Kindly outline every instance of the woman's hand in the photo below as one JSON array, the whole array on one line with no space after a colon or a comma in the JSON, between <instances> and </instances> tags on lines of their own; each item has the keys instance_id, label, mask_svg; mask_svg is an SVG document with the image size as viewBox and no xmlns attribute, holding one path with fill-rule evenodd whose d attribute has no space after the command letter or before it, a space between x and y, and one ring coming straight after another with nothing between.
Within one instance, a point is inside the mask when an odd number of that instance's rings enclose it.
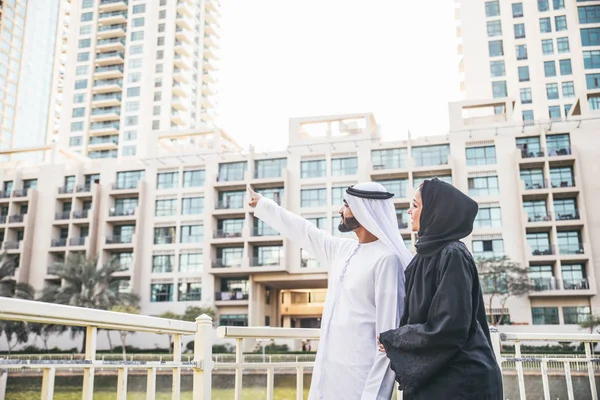
<instances>
[{"instance_id":1,"label":"woman's hand","mask_svg":"<svg viewBox=\"0 0 600 400\"><path fill-rule=\"evenodd\" d=\"M377 342L379 349L379 351L385 353L386 351L384 347L380 342L379 339L379 334L377 337Z\"/></svg>"}]
</instances>

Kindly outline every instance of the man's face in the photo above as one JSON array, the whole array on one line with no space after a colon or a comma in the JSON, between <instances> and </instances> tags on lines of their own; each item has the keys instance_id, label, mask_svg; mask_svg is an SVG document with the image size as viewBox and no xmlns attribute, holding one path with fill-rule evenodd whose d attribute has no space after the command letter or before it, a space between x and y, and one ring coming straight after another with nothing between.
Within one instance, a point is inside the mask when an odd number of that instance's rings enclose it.
<instances>
[{"instance_id":1,"label":"man's face","mask_svg":"<svg viewBox=\"0 0 600 400\"><path fill-rule=\"evenodd\" d=\"M339 211L340 217L341 215L341 220L338 226L338 231L345 233L353 231L361 227L360 223L356 219L346 201L344 200L342 206Z\"/></svg>"}]
</instances>

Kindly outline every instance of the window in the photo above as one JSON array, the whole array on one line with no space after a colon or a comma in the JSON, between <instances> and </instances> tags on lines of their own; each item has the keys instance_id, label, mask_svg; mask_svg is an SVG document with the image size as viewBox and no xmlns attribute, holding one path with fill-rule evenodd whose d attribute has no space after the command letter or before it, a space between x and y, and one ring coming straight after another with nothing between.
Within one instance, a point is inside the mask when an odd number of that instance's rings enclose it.
<instances>
[{"instance_id":1,"label":"window","mask_svg":"<svg viewBox=\"0 0 600 400\"><path fill-rule=\"evenodd\" d=\"M466 149L466 155L467 165L481 165L496 164L496 152L495 147L493 144L492 146L472 147Z\"/></svg>"},{"instance_id":2,"label":"window","mask_svg":"<svg viewBox=\"0 0 600 400\"><path fill-rule=\"evenodd\" d=\"M144 13L146 10L146 8L145 4L141 4L139 5L134 5L132 11L133 14L137 14Z\"/></svg>"},{"instance_id":3,"label":"window","mask_svg":"<svg viewBox=\"0 0 600 400\"><path fill-rule=\"evenodd\" d=\"M544 153L541 153L541 146L540 137L539 136L535 137L516 138L516 145L518 149L521 149L523 158L532 157L537 153L541 156Z\"/></svg>"},{"instance_id":4,"label":"window","mask_svg":"<svg viewBox=\"0 0 600 400\"><path fill-rule=\"evenodd\" d=\"M156 200L155 211L155 216L159 217L168 216L174 216L177 212L177 199L160 199Z\"/></svg>"},{"instance_id":5,"label":"window","mask_svg":"<svg viewBox=\"0 0 600 400\"><path fill-rule=\"evenodd\" d=\"M556 215L556 220L567 220L578 219L579 217L578 213L577 200L576 198L567 198L563 199L554 199L554 208Z\"/></svg>"},{"instance_id":6,"label":"window","mask_svg":"<svg viewBox=\"0 0 600 400\"><path fill-rule=\"evenodd\" d=\"M124 172L117 172L117 189L130 189L138 187L138 181L143 180L144 178L144 171L128 171Z\"/></svg>"},{"instance_id":7,"label":"window","mask_svg":"<svg viewBox=\"0 0 600 400\"><path fill-rule=\"evenodd\" d=\"M216 208L223 209L230 209L243 208L244 202L245 191L224 191L219 193L219 202Z\"/></svg>"},{"instance_id":8,"label":"window","mask_svg":"<svg viewBox=\"0 0 600 400\"><path fill-rule=\"evenodd\" d=\"M122 155L125 156L135 156L136 154L136 147L134 146L124 146L122 149Z\"/></svg>"},{"instance_id":9,"label":"window","mask_svg":"<svg viewBox=\"0 0 600 400\"><path fill-rule=\"evenodd\" d=\"M500 12L499 1L489 1L485 3L486 17L492 17L499 16Z\"/></svg>"},{"instance_id":10,"label":"window","mask_svg":"<svg viewBox=\"0 0 600 400\"><path fill-rule=\"evenodd\" d=\"M501 22L500 20L496 20L494 21L488 21L487 24L487 33L488 37L502 36Z\"/></svg>"},{"instance_id":11,"label":"window","mask_svg":"<svg viewBox=\"0 0 600 400\"><path fill-rule=\"evenodd\" d=\"M550 84L546 84L546 86L547 98L550 100L557 99L559 98L558 85L557 83L548 83Z\"/></svg>"},{"instance_id":12,"label":"window","mask_svg":"<svg viewBox=\"0 0 600 400\"><path fill-rule=\"evenodd\" d=\"M155 92L154 95L154 100L155 102L160 101L161 101L162 97L162 93L160 92Z\"/></svg>"},{"instance_id":13,"label":"window","mask_svg":"<svg viewBox=\"0 0 600 400\"><path fill-rule=\"evenodd\" d=\"M541 12L549 11L549 4L548 0L538 0L538 11Z\"/></svg>"},{"instance_id":14,"label":"window","mask_svg":"<svg viewBox=\"0 0 600 400\"><path fill-rule=\"evenodd\" d=\"M527 123L532 123L534 120L534 115L533 110L526 110L522 111L522 120Z\"/></svg>"},{"instance_id":15,"label":"window","mask_svg":"<svg viewBox=\"0 0 600 400\"><path fill-rule=\"evenodd\" d=\"M502 226L501 213L500 207L488 207L484 208L480 208L474 221L474 228L494 228Z\"/></svg>"},{"instance_id":16,"label":"window","mask_svg":"<svg viewBox=\"0 0 600 400\"><path fill-rule=\"evenodd\" d=\"M248 316L245 314L236 314L234 315L220 315L219 318L219 326L248 326Z\"/></svg>"},{"instance_id":17,"label":"window","mask_svg":"<svg viewBox=\"0 0 600 400\"><path fill-rule=\"evenodd\" d=\"M527 48L527 46L525 45L517 45L516 48L516 56L517 60L524 60L528 59Z\"/></svg>"},{"instance_id":18,"label":"window","mask_svg":"<svg viewBox=\"0 0 600 400\"><path fill-rule=\"evenodd\" d=\"M526 37L525 30L525 25L522 23L518 24L515 24L514 27L514 35L515 39L525 38Z\"/></svg>"},{"instance_id":19,"label":"window","mask_svg":"<svg viewBox=\"0 0 600 400\"><path fill-rule=\"evenodd\" d=\"M172 272L173 268L174 260L174 255L154 255L153 258L152 269L152 273L167 273Z\"/></svg>"},{"instance_id":20,"label":"window","mask_svg":"<svg viewBox=\"0 0 600 400\"><path fill-rule=\"evenodd\" d=\"M502 40L497 40L495 41L490 41L488 44L489 52L489 56L492 57L502 56L504 55L503 50L503 44Z\"/></svg>"},{"instance_id":21,"label":"window","mask_svg":"<svg viewBox=\"0 0 600 400\"><path fill-rule=\"evenodd\" d=\"M425 180L433 178L430 176L426 176L424 177L414 177L413 180L413 186L414 188L418 188ZM438 175L437 177L438 179L447 183L452 184L452 177L449 175Z\"/></svg>"},{"instance_id":22,"label":"window","mask_svg":"<svg viewBox=\"0 0 600 400\"><path fill-rule=\"evenodd\" d=\"M554 10L564 9L565 7L565 5L564 0L553 0L553 6Z\"/></svg>"},{"instance_id":23,"label":"window","mask_svg":"<svg viewBox=\"0 0 600 400\"><path fill-rule=\"evenodd\" d=\"M84 62L89 61L89 52L81 52L83 53L79 53L77 59L78 62Z\"/></svg>"},{"instance_id":24,"label":"window","mask_svg":"<svg viewBox=\"0 0 600 400\"><path fill-rule=\"evenodd\" d=\"M72 122L71 125L71 132L78 132L83 131L83 126L84 128L83 122Z\"/></svg>"},{"instance_id":25,"label":"window","mask_svg":"<svg viewBox=\"0 0 600 400\"><path fill-rule=\"evenodd\" d=\"M532 320L533 325L559 325L558 309L557 307L532 307Z\"/></svg>"},{"instance_id":26,"label":"window","mask_svg":"<svg viewBox=\"0 0 600 400\"><path fill-rule=\"evenodd\" d=\"M91 43L91 39L87 38L89 39L80 39L79 42L78 47L81 49L90 47Z\"/></svg>"},{"instance_id":27,"label":"window","mask_svg":"<svg viewBox=\"0 0 600 400\"><path fill-rule=\"evenodd\" d=\"M600 74L586 74L586 81L587 89L595 89L600 88Z\"/></svg>"},{"instance_id":28,"label":"window","mask_svg":"<svg viewBox=\"0 0 600 400\"><path fill-rule=\"evenodd\" d=\"M573 168L569 166L567 167L554 167L550 168L550 175L552 187L570 187L574 186L574 181Z\"/></svg>"},{"instance_id":29,"label":"window","mask_svg":"<svg viewBox=\"0 0 600 400\"><path fill-rule=\"evenodd\" d=\"M70 137L69 142L69 146L80 146L82 143L82 136L73 136L75 137Z\"/></svg>"},{"instance_id":30,"label":"window","mask_svg":"<svg viewBox=\"0 0 600 400\"><path fill-rule=\"evenodd\" d=\"M489 258L498 257L502 257L504 254L503 239L485 240L476 240L474 239L472 243L473 255L476 257Z\"/></svg>"},{"instance_id":31,"label":"window","mask_svg":"<svg viewBox=\"0 0 600 400\"><path fill-rule=\"evenodd\" d=\"M513 3L512 6L512 10L513 18L520 18L524 16L523 8L523 4L521 3Z\"/></svg>"},{"instance_id":32,"label":"window","mask_svg":"<svg viewBox=\"0 0 600 400\"><path fill-rule=\"evenodd\" d=\"M198 282L184 282L179 284L179 290L178 301L200 301L202 296L201 297L202 289L202 283Z\"/></svg>"},{"instance_id":33,"label":"window","mask_svg":"<svg viewBox=\"0 0 600 400\"><path fill-rule=\"evenodd\" d=\"M548 135L546 138L546 142L549 155L564 155L570 153L570 139L569 134L559 134L557 135Z\"/></svg>"},{"instance_id":34,"label":"window","mask_svg":"<svg viewBox=\"0 0 600 400\"><path fill-rule=\"evenodd\" d=\"M579 231L561 231L557 233L557 239L559 251L560 254L578 254L583 253L583 246L581 238L581 235ZM563 279L564 277L564 268L563 270ZM580 279L584 277L581 275Z\"/></svg>"},{"instance_id":35,"label":"window","mask_svg":"<svg viewBox=\"0 0 600 400\"><path fill-rule=\"evenodd\" d=\"M132 87L127 89L127 96L130 97L139 97L140 95L140 87Z\"/></svg>"},{"instance_id":36,"label":"window","mask_svg":"<svg viewBox=\"0 0 600 400\"><path fill-rule=\"evenodd\" d=\"M76 75L84 75L88 74L89 68L89 66L85 65L83 66L78 66L76 69Z\"/></svg>"},{"instance_id":37,"label":"window","mask_svg":"<svg viewBox=\"0 0 600 400\"><path fill-rule=\"evenodd\" d=\"M347 188L347 186L338 186L336 187L332 187L332 197L331 204L334 206L341 206L343 203L343 198L345 191Z\"/></svg>"},{"instance_id":38,"label":"window","mask_svg":"<svg viewBox=\"0 0 600 400\"><path fill-rule=\"evenodd\" d=\"M201 243L203 239L203 225L182 225L181 230L180 243Z\"/></svg>"},{"instance_id":39,"label":"window","mask_svg":"<svg viewBox=\"0 0 600 400\"><path fill-rule=\"evenodd\" d=\"M556 66L555 61L546 61L544 62L544 66L545 76L548 77L552 77L556 76Z\"/></svg>"},{"instance_id":40,"label":"window","mask_svg":"<svg viewBox=\"0 0 600 400\"><path fill-rule=\"evenodd\" d=\"M138 116L129 116L125 117L125 126L134 126L138 124Z\"/></svg>"},{"instance_id":41,"label":"window","mask_svg":"<svg viewBox=\"0 0 600 400\"><path fill-rule=\"evenodd\" d=\"M322 159L321 160L317 160L301 161L301 178L304 179L311 178L326 177L326 160Z\"/></svg>"},{"instance_id":42,"label":"window","mask_svg":"<svg viewBox=\"0 0 600 400\"><path fill-rule=\"evenodd\" d=\"M166 10L160 10L159 13L159 19L165 19L166 17Z\"/></svg>"},{"instance_id":43,"label":"window","mask_svg":"<svg viewBox=\"0 0 600 400\"><path fill-rule=\"evenodd\" d=\"M143 51L143 45L141 44L139 45L134 45L130 46L129 51L130 55L141 54Z\"/></svg>"},{"instance_id":44,"label":"window","mask_svg":"<svg viewBox=\"0 0 600 400\"><path fill-rule=\"evenodd\" d=\"M553 43L552 39L545 39L547 40L542 40L542 47L543 55L550 55L554 54L554 50Z\"/></svg>"},{"instance_id":45,"label":"window","mask_svg":"<svg viewBox=\"0 0 600 400\"><path fill-rule=\"evenodd\" d=\"M497 176L489 176L487 177L480 177L468 178L468 186L469 190L468 192L470 196L495 196L499 194L499 185Z\"/></svg>"},{"instance_id":46,"label":"window","mask_svg":"<svg viewBox=\"0 0 600 400\"><path fill-rule=\"evenodd\" d=\"M559 63L560 71L561 75L572 75L571 59L564 59L564 60L560 60Z\"/></svg>"},{"instance_id":47,"label":"window","mask_svg":"<svg viewBox=\"0 0 600 400\"><path fill-rule=\"evenodd\" d=\"M562 85L562 89L563 97L566 98L570 98L575 97L574 83L572 82L563 82Z\"/></svg>"},{"instance_id":48,"label":"window","mask_svg":"<svg viewBox=\"0 0 600 400\"><path fill-rule=\"evenodd\" d=\"M546 187L546 186L542 169L525 169L520 171L520 178L524 181L526 189L540 189ZM535 153L531 148L529 154L544 154L540 152Z\"/></svg>"},{"instance_id":49,"label":"window","mask_svg":"<svg viewBox=\"0 0 600 400\"><path fill-rule=\"evenodd\" d=\"M234 163L223 163L219 165L219 173L217 179L218 182L231 181L239 181L244 180L247 166L247 162L236 162Z\"/></svg>"},{"instance_id":50,"label":"window","mask_svg":"<svg viewBox=\"0 0 600 400\"><path fill-rule=\"evenodd\" d=\"M600 68L600 53L599 49L594 51L585 51L583 52L584 64L584 68L587 69L595 69Z\"/></svg>"},{"instance_id":51,"label":"window","mask_svg":"<svg viewBox=\"0 0 600 400\"><path fill-rule=\"evenodd\" d=\"M163 36L159 37L158 36L157 42L157 46L163 46L165 42L165 37Z\"/></svg>"},{"instance_id":52,"label":"window","mask_svg":"<svg viewBox=\"0 0 600 400\"><path fill-rule=\"evenodd\" d=\"M138 31L136 32L132 32L131 35L131 41L143 41L144 39L144 31Z\"/></svg>"},{"instance_id":53,"label":"window","mask_svg":"<svg viewBox=\"0 0 600 400\"><path fill-rule=\"evenodd\" d=\"M526 238L528 244L532 255L548 255L552 253L550 242L549 233L527 233Z\"/></svg>"},{"instance_id":54,"label":"window","mask_svg":"<svg viewBox=\"0 0 600 400\"><path fill-rule=\"evenodd\" d=\"M556 284L553 273L553 265L537 265L535 266L529 266L529 276L533 284L536 291L540 291L549 290L556 288Z\"/></svg>"},{"instance_id":55,"label":"window","mask_svg":"<svg viewBox=\"0 0 600 400\"><path fill-rule=\"evenodd\" d=\"M388 169L394 169L405 168L408 156L408 152L406 148L399 149L392 149L372 150L371 157L372 165L375 170Z\"/></svg>"},{"instance_id":56,"label":"window","mask_svg":"<svg viewBox=\"0 0 600 400\"><path fill-rule=\"evenodd\" d=\"M527 66L519 66L518 69L519 82L525 82L530 81L529 67Z\"/></svg>"},{"instance_id":57,"label":"window","mask_svg":"<svg viewBox=\"0 0 600 400\"><path fill-rule=\"evenodd\" d=\"M85 25L80 27L80 35L82 36L86 35L90 35L92 32L92 25Z\"/></svg>"},{"instance_id":58,"label":"window","mask_svg":"<svg viewBox=\"0 0 600 400\"><path fill-rule=\"evenodd\" d=\"M142 61L144 61L140 58L141 59L130 59L129 62L129 69L137 69L142 67Z\"/></svg>"},{"instance_id":59,"label":"window","mask_svg":"<svg viewBox=\"0 0 600 400\"><path fill-rule=\"evenodd\" d=\"M600 28L587 28L585 29L580 29L582 46L584 47L593 46L600 46Z\"/></svg>"},{"instance_id":60,"label":"window","mask_svg":"<svg viewBox=\"0 0 600 400\"><path fill-rule=\"evenodd\" d=\"M358 162L357 157L349 157L343 158L332 159L332 176L336 176L355 175L357 172L358 166Z\"/></svg>"},{"instance_id":61,"label":"window","mask_svg":"<svg viewBox=\"0 0 600 400\"><path fill-rule=\"evenodd\" d=\"M169 302L173 301L173 284L151 284L151 302Z\"/></svg>"},{"instance_id":62,"label":"window","mask_svg":"<svg viewBox=\"0 0 600 400\"><path fill-rule=\"evenodd\" d=\"M236 218L234 219L226 219L218 220L217 227L216 237L222 238L237 237L241 237L243 231L245 218Z\"/></svg>"},{"instance_id":63,"label":"window","mask_svg":"<svg viewBox=\"0 0 600 400\"><path fill-rule=\"evenodd\" d=\"M72 117L75 118L80 117L84 117L85 115L85 110L87 110L83 107L84 108L74 108L72 111Z\"/></svg>"},{"instance_id":64,"label":"window","mask_svg":"<svg viewBox=\"0 0 600 400\"><path fill-rule=\"evenodd\" d=\"M191 197L189 198L182 198L182 215L198 215L203 213L204 209L204 197Z\"/></svg>"},{"instance_id":65,"label":"window","mask_svg":"<svg viewBox=\"0 0 600 400\"><path fill-rule=\"evenodd\" d=\"M164 64L160 63L162 64L156 64L155 71L155 73L161 73L163 72Z\"/></svg>"},{"instance_id":66,"label":"window","mask_svg":"<svg viewBox=\"0 0 600 400\"><path fill-rule=\"evenodd\" d=\"M266 266L281 265L282 258L283 254L283 246L261 246L259 247L254 247L253 252L253 258L252 266Z\"/></svg>"},{"instance_id":67,"label":"window","mask_svg":"<svg viewBox=\"0 0 600 400\"><path fill-rule=\"evenodd\" d=\"M557 38L557 47L558 53L566 53L570 52L570 49L568 37L564 37L560 38Z\"/></svg>"},{"instance_id":68,"label":"window","mask_svg":"<svg viewBox=\"0 0 600 400\"><path fill-rule=\"evenodd\" d=\"M327 205L327 196L326 189L322 188L317 189L301 189L301 207L321 207Z\"/></svg>"},{"instance_id":69,"label":"window","mask_svg":"<svg viewBox=\"0 0 600 400\"><path fill-rule=\"evenodd\" d=\"M162 60L164 57L164 50L158 50L156 53L156 59L158 60Z\"/></svg>"},{"instance_id":70,"label":"window","mask_svg":"<svg viewBox=\"0 0 600 400\"><path fill-rule=\"evenodd\" d=\"M555 29L557 32L562 31L566 31L567 29L567 23L566 16L556 16L555 19Z\"/></svg>"},{"instance_id":71,"label":"window","mask_svg":"<svg viewBox=\"0 0 600 400\"><path fill-rule=\"evenodd\" d=\"M532 97L531 88L521 88L520 91L520 95L521 103L524 104L531 104L532 102Z\"/></svg>"},{"instance_id":72,"label":"window","mask_svg":"<svg viewBox=\"0 0 600 400\"><path fill-rule=\"evenodd\" d=\"M144 26L145 21L144 17L140 17L138 18L134 18L132 21L132 25L135 29L135 27L140 27Z\"/></svg>"},{"instance_id":73,"label":"window","mask_svg":"<svg viewBox=\"0 0 600 400\"><path fill-rule=\"evenodd\" d=\"M287 165L287 159L281 158L283 159L277 159L259 160L255 161L255 178L259 179L270 178L274 178L281 177L282 171Z\"/></svg>"},{"instance_id":74,"label":"window","mask_svg":"<svg viewBox=\"0 0 600 400\"><path fill-rule=\"evenodd\" d=\"M93 7L94 3L95 0L83 0L82 3L81 7L82 9L91 8Z\"/></svg>"},{"instance_id":75,"label":"window","mask_svg":"<svg viewBox=\"0 0 600 400\"><path fill-rule=\"evenodd\" d=\"M154 228L154 244L171 244L175 243L175 235L176 229L173 225L169 227L158 227Z\"/></svg>"},{"instance_id":76,"label":"window","mask_svg":"<svg viewBox=\"0 0 600 400\"><path fill-rule=\"evenodd\" d=\"M546 221L550 220L545 200L532 200L530 201L524 201L523 206L528 218L528 222L532 222Z\"/></svg>"},{"instance_id":77,"label":"window","mask_svg":"<svg viewBox=\"0 0 600 400\"><path fill-rule=\"evenodd\" d=\"M184 171L183 176L183 188L198 187L203 187L205 180L205 170L191 170L189 171Z\"/></svg>"},{"instance_id":78,"label":"window","mask_svg":"<svg viewBox=\"0 0 600 400\"><path fill-rule=\"evenodd\" d=\"M565 112L565 116L568 117L571 109L572 108L572 104L565 104L564 107Z\"/></svg>"},{"instance_id":79,"label":"window","mask_svg":"<svg viewBox=\"0 0 600 400\"><path fill-rule=\"evenodd\" d=\"M139 110L139 101L130 101L126 103L125 110L128 112L134 112ZM131 78L131 75L130 76Z\"/></svg>"},{"instance_id":80,"label":"window","mask_svg":"<svg viewBox=\"0 0 600 400\"><path fill-rule=\"evenodd\" d=\"M600 5L594 5L588 6L578 7L578 15L580 24L585 24L600 23Z\"/></svg>"},{"instance_id":81,"label":"window","mask_svg":"<svg viewBox=\"0 0 600 400\"><path fill-rule=\"evenodd\" d=\"M86 80L76 80L75 83L75 89L83 89L87 88L87 85L88 81Z\"/></svg>"},{"instance_id":82,"label":"window","mask_svg":"<svg viewBox=\"0 0 600 400\"><path fill-rule=\"evenodd\" d=\"M217 257L216 266L221 268L225 268L238 267L241 265L241 260L243 256L243 247L230 247L228 248L217 248Z\"/></svg>"},{"instance_id":83,"label":"window","mask_svg":"<svg viewBox=\"0 0 600 400\"><path fill-rule=\"evenodd\" d=\"M563 280L564 290L589 289L588 281L586 272L583 264L571 264L563 263L561 267L561 272Z\"/></svg>"},{"instance_id":84,"label":"window","mask_svg":"<svg viewBox=\"0 0 600 400\"><path fill-rule=\"evenodd\" d=\"M412 148L412 156L417 167L427 166L442 165L448 164L448 158L450 151L449 145L435 145L433 146L418 146Z\"/></svg>"},{"instance_id":85,"label":"window","mask_svg":"<svg viewBox=\"0 0 600 400\"><path fill-rule=\"evenodd\" d=\"M93 18L93 12L86 12L81 14L81 22L91 21Z\"/></svg>"},{"instance_id":86,"label":"window","mask_svg":"<svg viewBox=\"0 0 600 400\"><path fill-rule=\"evenodd\" d=\"M179 259L179 272L184 273L191 273L202 272L203 268L203 253L188 253L186 254L180 254Z\"/></svg>"},{"instance_id":87,"label":"window","mask_svg":"<svg viewBox=\"0 0 600 400\"><path fill-rule=\"evenodd\" d=\"M506 81L499 81L495 82L492 82L492 86L493 98L502 98L507 96L507 92Z\"/></svg>"},{"instance_id":88,"label":"window","mask_svg":"<svg viewBox=\"0 0 600 400\"><path fill-rule=\"evenodd\" d=\"M166 24L162 23L158 25L158 32L160 33L165 32L165 25Z\"/></svg>"},{"instance_id":89,"label":"window","mask_svg":"<svg viewBox=\"0 0 600 400\"><path fill-rule=\"evenodd\" d=\"M591 316L591 310L589 306L579 306L577 307L563 307L563 312L564 324L580 325L588 320Z\"/></svg>"},{"instance_id":90,"label":"window","mask_svg":"<svg viewBox=\"0 0 600 400\"><path fill-rule=\"evenodd\" d=\"M494 77L501 77L505 76L505 64L503 60L498 60L500 61L491 61L490 64L491 76Z\"/></svg>"},{"instance_id":91,"label":"window","mask_svg":"<svg viewBox=\"0 0 600 400\"><path fill-rule=\"evenodd\" d=\"M163 173L157 173L157 189L172 189L178 187L179 176L179 172L167 172Z\"/></svg>"}]
</instances>

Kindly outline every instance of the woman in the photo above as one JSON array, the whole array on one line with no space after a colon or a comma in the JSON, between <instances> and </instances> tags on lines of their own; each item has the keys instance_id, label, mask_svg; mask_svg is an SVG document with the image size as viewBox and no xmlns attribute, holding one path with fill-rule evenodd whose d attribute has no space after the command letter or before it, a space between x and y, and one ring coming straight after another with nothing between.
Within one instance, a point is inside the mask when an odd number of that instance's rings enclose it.
<instances>
[{"instance_id":1,"label":"woman","mask_svg":"<svg viewBox=\"0 0 600 400\"><path fill-rule=\"evenodd\" d=\"M476 266L468 249L460 240L471 233L478 206L476 202L449 184L434 178L423 183L417 191L410 208L412 231L418 231L417 254L406 269L406 296L405 309L399 328L380 334L380 350L386 352L405 399L502 399L503 394L501 373L493 352Z\"/></svg>"}]
</instances>

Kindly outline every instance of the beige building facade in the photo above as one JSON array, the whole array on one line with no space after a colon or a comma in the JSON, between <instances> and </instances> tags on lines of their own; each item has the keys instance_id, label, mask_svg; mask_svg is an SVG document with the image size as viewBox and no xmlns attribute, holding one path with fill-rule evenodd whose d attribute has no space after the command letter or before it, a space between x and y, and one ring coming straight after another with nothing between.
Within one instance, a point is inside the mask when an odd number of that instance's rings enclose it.
<instances>
[{"instance_id":1,"label":"beige building facade","mask_svg":"<svg viewBox=\"0 0 600 400\"><path fill-rule=\"evenodd\" d=\"M283 151L270 153L244 152L225 132L215 129L155 133L153 154L139 159L120 158L111 163L89 159L55 147L44 164L5 163L0 171L3 189L0 199L0 229L3 249L21 260L14 280L30 282L37 289L61 283L52 272L71 252L100 257L102 263L115 256L123 266L114 288L140 294L143 313L154 315L167 311L182 312L187 305L216 306L219 325L318 327L327 285L327 270L298 247L255 219L245 199L247 184L288 209L310 219L318 227L336 235L342 195L346 187L360 181L378 180L395 194L399 228L406 245L412 250L417 237L409 230L407 212L416 185L434 175L451 183L478 201L480 209L472 235L464 240L476 256L505 256L527 268L535 289L527 296L509 300L504 321L511 330L578 331L577 323L598 308L597 279L600 249L600 213L595 206L600 196L597 129L597 123L585 120L523 126L511 120L510 113L483 118L465 118L468 109L494 107L499 103L463 102L450 105L451 130L449 134L391 142L382 141L373 114L290 119L289 146ZM499 304L494 304L488 314L499 315ZM510 110L511 102L500 104Z\"/></svg>"}]
</instances>

